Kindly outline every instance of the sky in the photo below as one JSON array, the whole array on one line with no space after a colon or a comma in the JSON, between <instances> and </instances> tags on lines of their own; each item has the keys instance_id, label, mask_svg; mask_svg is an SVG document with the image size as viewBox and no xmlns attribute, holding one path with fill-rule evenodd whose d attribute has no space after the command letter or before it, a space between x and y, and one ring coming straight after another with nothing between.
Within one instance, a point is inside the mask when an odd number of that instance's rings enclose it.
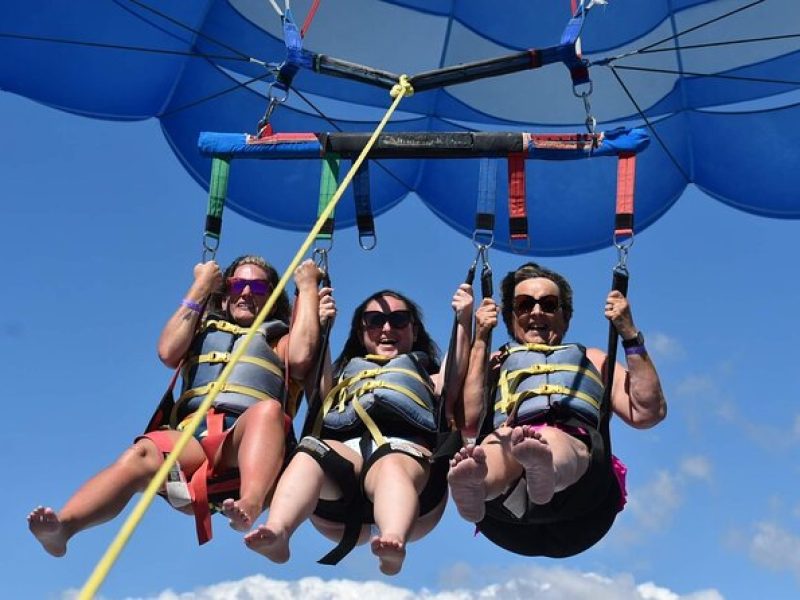
<instances>
[{"instance_id":1,"label":"sky","mask_svg":"<svg viewBox=\"0 0 800 600\"><path fill-rule=\"evenodd\" d=\"M438 528L411 546L403 572L393 579L380 575L373 556L362 546L334 568L315 563L331 546L306 523L292 539L292 560L277 566L246 550L239 535L216 518L214 540L203 548L196 545L192 521L156 499L100 589L105 599L331 598L382 597L388 600L421 597L440 600L481 598L703 600L797 597L800 592L800 505L796 485L800 439L799 383L795 373L796 310L800 296L794 264L799 224L744 215L690 188L664 217L638 236L630 257L632 308L663 382L669 409L668 419L652 430L636 431L617 420L611 426L615 451L629 466L629 503L608 535L595 547L570 559L524 558L505 552L478 535L449 506ZM102 122L60 112L4 92L0 96L0 123L5 149L2 162L4 241L8 274L0 302L1 374L10 423L5 427L7 505L0 516L0 597L66 599L81 587L121 526L124 516L76 536L61 560L46 555L28 532L24 515L39 503L59 508L85 479L108 464L140 433L171 376L155 355L156 337L191 283L192 267L199 261L207 195L174 158L155 120L132 123ZM378 247L368 253L359 248L354 230L336 232L330 270L341 317L331 340L334 351L342 345L351 309L370 292L389 286L405 292L423 306L429 331L444 349L452 320L448 302L475 254L471 241L448 228L412 196L377 220ZM568 277L575 288L575 313L567 339L603 348L608 330L602 311L617 253L609 249L578 256L540 260ZM257 225L228 210L218 260L224 264L243 253L262 253L282 271L301 245L304 235ZM525 258L495 251L490 258L497 280Z\"/></svg>"}]
</instances>

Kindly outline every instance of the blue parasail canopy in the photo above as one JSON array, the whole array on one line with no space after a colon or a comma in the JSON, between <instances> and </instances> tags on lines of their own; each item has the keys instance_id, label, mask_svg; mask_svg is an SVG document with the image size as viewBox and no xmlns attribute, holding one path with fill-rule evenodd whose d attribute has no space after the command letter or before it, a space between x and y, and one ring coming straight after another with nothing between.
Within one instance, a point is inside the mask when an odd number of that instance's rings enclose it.
<instances>
[{"instance_id":1,"label":"blue parasail canopy","mask_svg":"<svg viewBox=\"0 0 800 600\"><path fill-rule=\"evenodd\" d=\"M200 133L256 134L271 97L277 100L268 122L276 133L371 132L391 101L385 83L397 74L419 75L458 65L512 65L502 75L459 82L457 70L446 71L447 85L419 91L403 102L388 132L486 132L587 133L587 120L595 119L597 133L625 129L645 132L651 142L636 159L636 231L641 231L670 209L690 182L727 205L764 217L800 218L800 91L800 15L795 0L659 0L454 2L450 0L323 0L310 21L311 0L278 1L222 0L175 2L164 0L89 0L67 3L54 0L7 0L0 30L0 87L61 110L111 120L159 119L167 140L189 173L207 188L211 159L197 149ZM536 255L567 255L599 249L612 243L617 167L614 157L590 154L570 160L526 160L525 167L530 244L521 251ZM475 222L480 158L396 158L388 154L371 162L372 209L383 213L414 192L446 224L471 237ZM309 230L318 210L319 158L283 158L232 161L227 207L255 221L286 229ZM506 177L498 175L496 247L510 249ZM336 211L336 227L353 226L356 216L351 192ZM363 65L376 73L373 83L346 78L351 65Z\"/></svg>"}]
</instances>

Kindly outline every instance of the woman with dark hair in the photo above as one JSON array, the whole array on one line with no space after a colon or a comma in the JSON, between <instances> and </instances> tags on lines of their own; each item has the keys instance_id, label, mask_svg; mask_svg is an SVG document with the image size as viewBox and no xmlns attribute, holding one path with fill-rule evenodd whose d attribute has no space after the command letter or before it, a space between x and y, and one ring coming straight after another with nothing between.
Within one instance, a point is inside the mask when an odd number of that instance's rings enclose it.
<instances>
[{"instance_id":1,"label":"woman with dark hair","mask_svg":"<svg viewBox=\"0 0 800 600\"><path fill-rule=\"evenodd\" d=\"M467 445L453 457L448 477L452 496L460 515L502 546L527 555L568 556L594 544L608 529L624 503L624 466L611 456L609 444L599 432L606 371L614 368L613 386L608 397L611 411L632 427L642 429L655 426L666 416L666 404L657 372L645 348L642 333L635 327L628 301L619 291L611 291L606 298L605 315L621 337L628 369L619 364L609 365L604 351L563 342L573 311L572 289L564 276L530 262L503 278L501 310L490 297L476 310L476 331L464 387L465 437L478 437L478 445ZM503 346L486 364L488 334L496 325L500 311L512 342ZM594 501L601 513L587 510ZM566 521L575 525L575 531L567 531Z\"/></svg>"},{"instance_id":2,"label":"woman with dark hair","mask_svg":"<svg viewBox=\"0 0 800 600\"><path fill-rule=\"evenodd\" d=\"M307 517L325 535L340 544L320 562L334 564L355 545L367 541L373 522L378 532L369 540L383 574L394 575L400 571L406 554L406 543L426 535L440 519L446 503L446 461L432 461L439 434L454 422L454 398L458 396L466 370L472 315L472 287L462 284L453 296L452 305L458 322L456 348L450 376L440 370L437 347L425 329L419 307L407 297L391 289L373 293L355 309L347 342L333 365L333 378L323 382L321 397L325 398L316 420L315 435L304 437L276 487L267 522L244 537L248 547L277 563L289 560L289 538ZM447 381L446 398L442 398L445 377Z\"/></svg>"},{"instance_id":3,"label":"woman with dark hair","mask_svg":"<svg viewBox=\"0 0 800 600\"><path fill-rule=\"evenodd\" d=\"M319 298L330 294L330 289L317 290L321 273L311 260L298 266L293 276L299 293L289 345L289 322L290 313L288 298L283 291L265 323L261 325L239 362L235 364L209 411L179 457L178 481L168 481L162 492L174 507L196 516L201 543L210 539L209 497L204 495L206 477L239 468L238 496L234 490L221 498L220 509L235 530L247 531L265 508L265 501L283 465L286 436L294 413L293 394L314 362L319 336ZM163 330L158 343L158 355L164 364L175 369L182 363L183 389L168 418L171 427L158 427L144 434L110 466L87 481L59 512L40 506L28 515L29 529L51 555L64 556L68 540L79 531L112 519L125 507L135 492L144 490L181 434L182 429L196 411L242 341L279 280L276 270L258 256L241 256L222 273L214 260L194 266L194 282ZM284 384L289 386L289 406L282 406ZM284 372L284 363L289 365L289 374Z\"/></svg>"}]
</instances>

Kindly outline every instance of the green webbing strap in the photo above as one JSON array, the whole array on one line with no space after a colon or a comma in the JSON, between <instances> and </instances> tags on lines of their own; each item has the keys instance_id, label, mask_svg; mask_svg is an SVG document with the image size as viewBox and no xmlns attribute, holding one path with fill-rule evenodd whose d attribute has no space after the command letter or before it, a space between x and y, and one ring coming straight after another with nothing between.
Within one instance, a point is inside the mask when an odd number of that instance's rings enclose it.
<instances>
[{"instance_id":1,"label":"green webbing strap","mask_svg":"<svg viewBox=\"0 0 800 600\"><path fill-rule=\"evenodd\" d=\"M328 205L337 189L338 185L340 158L338 154L332 153L325 156L322 164L318 210L318 216L322 214ZM332 240L334 228L334 212L331 212L330 216L326 219L319 233L316 238L317 241L322 240Z\"/></svg>"},{"instance_id":2,"label":"green webbing strap","mask_svg":"<svg viewBox=\"0 0 800 600\"><path fill-rule=\"evenodd\" d=\"M222 215L227 194L230 165L230 158L214 156L212 160L212 168L209 186L209 198L203 244L204 248L204 262L207 258L205 253L211 253L211 258L213 259L219 244L222 222Z\"/></svg>"}]
</instances>

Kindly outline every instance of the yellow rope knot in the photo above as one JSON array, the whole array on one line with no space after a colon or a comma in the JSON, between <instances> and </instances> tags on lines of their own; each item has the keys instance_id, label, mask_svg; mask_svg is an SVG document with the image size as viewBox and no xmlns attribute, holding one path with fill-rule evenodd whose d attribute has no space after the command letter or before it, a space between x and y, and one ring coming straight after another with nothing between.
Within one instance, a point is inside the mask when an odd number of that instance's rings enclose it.
<instances>
[{"instance_id":1,"label":"yellow rope knot","mask_svg":"<svg viewBox=\"0 0 800 600\"><path fill-rule=\"evenodd\" d=\"M392 98L396 98L401 95L408 97L412 96L414 94L414 90L409 81L407 75L401 75L399 82L392 87L390 94Z\"/></svg>"}]
</instances>

